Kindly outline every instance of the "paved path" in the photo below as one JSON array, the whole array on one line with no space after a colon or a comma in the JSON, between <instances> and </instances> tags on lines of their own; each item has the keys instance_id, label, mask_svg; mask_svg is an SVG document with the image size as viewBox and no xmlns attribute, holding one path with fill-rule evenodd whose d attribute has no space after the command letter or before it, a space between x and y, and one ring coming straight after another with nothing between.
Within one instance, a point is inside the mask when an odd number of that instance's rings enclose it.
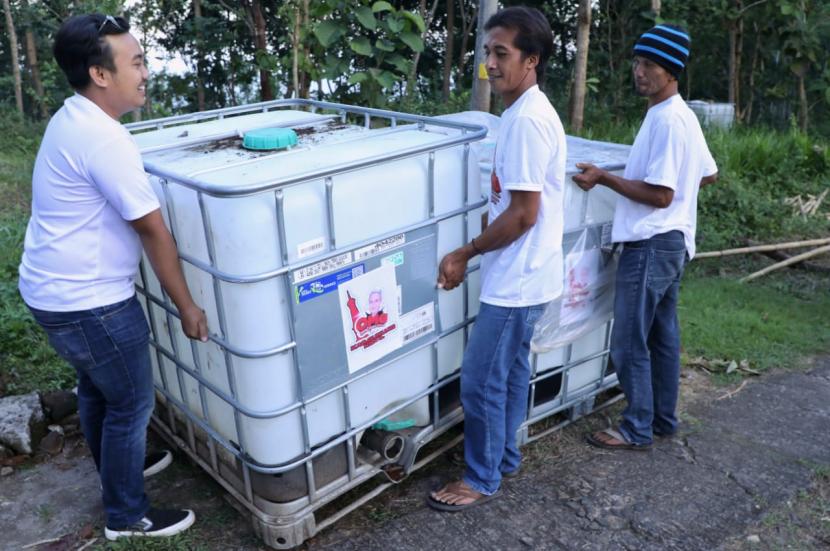
<instances>
[{"instance_id":1,"label":"paved path","mask_svg":"<svg viewBox=\"0 0 830 551\"><path fill-rule=\"evenodd\" d=\"M480 549L657 550L714 550L741 533L771 510L809 486L817 468L830 466L830 446L826 438L830 431L830 360L824 360L813 370L769 375L747 383L742 390L730 398L718 400L727 390L712 390L685 408L683 428L677 438L659 442L651 452L604 452L578 442L583 432L604 422L599 416L566 428L572 439L562 439L570 452L554 458L533 457L521 476L504 484L504 496L478 508L455 514L436 513L422 504L425 492L441 483L444 473L435 473L412 482L406 491L419 499L401 508L389 503L394 518L358 532L326 531L310 542L309 549L367 550Z\"/></svg>"},{"instance_id":2,"label":"paved path","mask_svg":"<svg viewBox=\"0 0 830 551\"><path fill-rule=\"evenodd\" d=\"M438 513L425 506L425 494L460 471L442 458L307 542L306 550L371 551L440 549L465 550L702 550L733 549L735 541L744 541L748 528L810 486L818 469L830 470L830 358L821 359L811 370L772 374L751 380L731 398L720 399L729 389L709 387L704 376L685 371L682 431L676 438L659 442L651 452L605 452L583 444L582 433L605 425L604 414L593 415L527 447L523 473L505 483L502 497L464 513ZM95 471L83 447L73 447L54 460L0 479L0 549L17 549L32 542L69 534L66 541L82 542L93 531L98 538L101 515ZM223 504L218 486L181 460L147 485L153 500L194 507L199 520L189 538L203 549L261 549L247 522ZM823 543L807 543L801 549L822 549ZM76 549L74 544L59 548Z\"/></svg>"}]
</instances>

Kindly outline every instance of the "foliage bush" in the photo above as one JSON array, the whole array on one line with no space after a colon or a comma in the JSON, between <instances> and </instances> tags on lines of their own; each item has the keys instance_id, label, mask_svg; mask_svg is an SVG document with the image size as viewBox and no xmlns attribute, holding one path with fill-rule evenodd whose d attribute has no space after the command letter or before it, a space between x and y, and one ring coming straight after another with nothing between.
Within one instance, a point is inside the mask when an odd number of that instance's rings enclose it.
<instances>
[{"instance_id":1,"label":"foliage bush","mask_svg":"<svg viewBox=\"0 0 830 551\"><path fill-rule=\"evenodd\" d=\"M36 390L47 390L72 387L74 383L74 373L51 349L43 332L35 322L19 295L17 288L17 271L25 232L26 214L18 210L0 211L0 329L4 337L0 340L0 395L27 393Z\"/></svg>"},{"instance_id":2,"label":"foliage bush","mask_svg":"<svg viewBox=\"0 0 830 551\"><path fill-rule=\"evenodd\" d=\"M793 208L784 202L787 198L799 195L806 199L808 195L817 196L830 186L830 155L827 145L797 131L784 132L762 129L739 129L731 131L717 131L709 133L708 142L719 167L719 182L702 190L699 197L698 242L701 251L743 245L747 240L768 241L824 236L830 233L830 197L826 200L814 215L806 217L794 212Z\"/></svg>"}]
</instances>

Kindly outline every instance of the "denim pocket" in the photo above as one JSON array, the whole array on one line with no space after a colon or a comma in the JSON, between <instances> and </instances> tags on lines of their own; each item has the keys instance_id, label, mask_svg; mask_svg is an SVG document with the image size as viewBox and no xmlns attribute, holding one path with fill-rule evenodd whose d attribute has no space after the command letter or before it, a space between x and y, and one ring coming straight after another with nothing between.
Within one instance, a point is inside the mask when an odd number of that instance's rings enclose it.
<instances>
[{"instance_id":1,"label":"denim pocket","mask_svg":"<svg viewBox=\"0 0 830 551\"><path fill-rule=\"evenodd\" d=\"M674 282L680 279L685 262L686 253L685 248L678 250L667 250L653 249L649 252L651 256L650 260L647 281L647 285L650 290L657 291L662 293Z\"/></svg>"},{"instance_id":2,"label":"denim pocket","mask_svg":"<svg viewBox=\"0 0 830 551\"><path fill-rule=\"evenodd\" d=\"M57 324L58 323L44 323L37 320L46 333L50 344L60 357L64 359L74 367L81 367L92 364L94 361L87 340L80 322L77 321Z\"/></svg>"},{"instance_id":3,"label":"denim pocket","mask_svg":"<svg viewBox=\"0 0 830 551\"><path fill-rule=\"evenodd\" d=\"M140 345L149 341L149 327L143 311L136 298L132 297L125 305L103 314L98 313L100 322L115 346L119 348Z\"/></svg>"}]
</instances>

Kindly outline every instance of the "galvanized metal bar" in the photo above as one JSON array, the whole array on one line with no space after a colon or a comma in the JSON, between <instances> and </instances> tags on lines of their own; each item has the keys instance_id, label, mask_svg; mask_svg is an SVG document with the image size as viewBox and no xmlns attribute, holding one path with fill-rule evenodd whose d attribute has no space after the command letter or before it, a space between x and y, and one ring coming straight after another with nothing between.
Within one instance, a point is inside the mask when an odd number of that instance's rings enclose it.
<instances>
[{"instance_id":1,"label":"galvanized metal bar","mask_svg":"<svg viewBox=\"0 0 830 551\"><path fill-rule=\"evenodd\" d=\"M315 479L314 474L313 463L314 462L310 460L305 463L306 482L308 490L309 500L312 501L316 500L317 496L317 491Z\"/></svg>"},{"instance_id":2,"label":"galvanized metal bar","mask_svg":"<svg viewBox=\"0 0 830 551\"><path fill-rule=\"evenodd\" d=\"M278 231L278 238L283 266L288 265L288 251L286 234L284 208L284 195L283 190L279 189L275 191L276 212Z\"/></svg>"},{"instance_id":3,"label":"galvanized metal bar","mask_svg":"<svg viewBox=\"0 0 830 551\"><path fill-rule=\"evenodd\" d=\"M216 267L216 260L215 242L209 213L202 193L198 193L197 198L203 225L209 262L211 267ZM227 341L227 324L221 282L215 277L211 277L212 281L219 325L219 333L223 339ZM228 349L224 348L223 353L230 395L237 401L239 397L237 393L235 375L233 368L233 359ZM244 451L246 448L244 444L244 435L239 410L234 407L234 422L237 433L239 447Z\"/></svg>"},{"instance_id":4,"label":"galvanized metal bar","mask_svg":"<svg viewBox=\"0 0 830 551\"><path fill-rule=\"evenodd\" d=\"M249 502L253 502L253 495L251 479L250 472L250 468L248 464L243 462L242 464L243 478L244 487L245 495Z\"/></svg>"},{"instance_id":5,"label":"galvanized metal bar","mask_svg":"<svg viewBox=\"0 0 830 551\"><path fill-rule=\"evenodd\" d=\"M330 250L327 254L308 259L303 259L287 266L261 273L248 275L237 275L222 271L186 253L180 253L180 259L210 274L223 281L230 283L256 283L324 261L361 247L398 235L433 225L453 217L458 216L484 205L484 200L474 206L457 209L439 216L388 232L372 238L349 244L347 248ZM470 270L478 269L474 267Z\"/></svg>"},{"instance_id":6,"label":"galvanized metal bar","mask_svg":"<svg viewBox=\"0 0 830 551\"><path fill-rule=\"evenodd\" d=\"M480 134L473 134L468 138L464 136L449 137L432 143L404 148L393 153L388 152L367 157L354 161L345 162L284 177L274 178L248 184L229 187L182 176L148 161L144 163L145 170L151 174L175 180L183 186L200 191L208 195L218 197L236 197L250 195L280 187L287 187L300 184L309 180L322 179L329 176L359 170L383 162L385 163L416 156L433 151L448 148L481 138L487 133L482 129Z\"/></svg>"},{"instance_id":7,"label":"galvanized metal bar","mask_svg":"<svg viewBox=\"0 0 830 551\"><path fill-rule=\"evenodd\" d=\"M460 374L455 374L448 377L436 385L423 390L398 405L394 410L378 415L343 434L316 448L302 458L294 461L274 466L263 465L256 462L242 452L239 447L221 435L211 426L201 419L197 417L179 400L165 390L160 390L167 400L178 407L183 416L190 419L212 437L231 454L248 465L252 470L266 474L274 474L286 472L302 465L307 461L324 453L334 447L343 443L365 429L394 413L409 406L426 396L458 380ZM168 408L171 413L172 419L172 408Z\"/></svg>"},{"instance_id":8,"label":"galvanized metal bar","mask_svg":"<svg viewBox=\"0 0 830 551\"><path fill-rule=\"evenodd\" d=\"M137 287L137 291L142 293L144 295L148 319L151 330L154 337L153 341L158 341L160 333L156 323L153 302L149 300L147 289L149 285L147 278L146 268L144 262L139 263L139 273L144 287ZM163 358L160 353L156 349L156 360L162 387L166 390L169 390L166 374L164 370Z\"/></svg>"},{"instance_id":9,"label":"galvanized metal bar","mask_svg":"<svg viewBox=\"0 0 830 551\"><path fill-rule=\"evenodd\" d=\"M463 156L462 176L464 184L463 187L463 204L468 206L469 198L469 166L470 144L468 142L463 145ZM466 136L466 129L461 133ZM478 189L477 185L476 189Z\"/></svg>"},{"instance_id":10,"label":"galvanized metal bar","mask_svg":"<svg viewBox=\"0 0 830 551\"><path fill-rule=\"evenodd\" d=\"M356 476L355 453L356 453L356 435L346 441L347 465L348 474L348 478L351 482Z\"/></svg>"},{"instance_id":11,"label":"galvanized metal bar","mask_svg":"<svg viewBox=\"0 0 830 551\"><path fill-rule=\"evenodd\" d=\"M428 216L430 219L434 217L435 213L435 152L431 151L428 155L427 192Z\"/></svg>"},{"instance_id":12,"label":"galvanized metal bar","mask_svg":"<svg viewBox=\"0 0 830 551\"><path fill-rule=\"evenodd\" d=\"M331 176L325 178L326 204L327 221L329 234L329 250L333 251L337 249L337 245L335 231L334 206L333 189L333 180Z\"/></svg>"}]
</instances>

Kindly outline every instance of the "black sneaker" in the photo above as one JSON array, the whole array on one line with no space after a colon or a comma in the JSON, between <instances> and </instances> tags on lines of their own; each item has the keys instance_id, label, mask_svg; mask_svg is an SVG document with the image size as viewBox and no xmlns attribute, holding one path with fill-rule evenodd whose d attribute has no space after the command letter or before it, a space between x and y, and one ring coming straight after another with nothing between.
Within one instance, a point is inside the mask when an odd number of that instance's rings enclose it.
<instances>
[{"instance_id":1,"label":"black sneaker","mask_svg":"<svg viewBox=\"0 0 830 551\"><path fill-rule=\"evenodd\" d=\"M180 510L158 509L151 508L142 519L130 526L119 528L105 527L105 536L107 540L114 541L121 537L145 536L164 537L174 536L184 531L194 523L195 516L192 510Z\"/></svg>"},{"instance_id":2,"label":"black sneaker","mask_svg":"<svg viewBox=\"0 0 830 551\"><path fill-rule=\"evenodd\" d=\"M143 475L145 479L160 472L172 463L172 452L169 450L163 450L159 451L153 452L145 456Z\"/></svg>"}]
</instances>

